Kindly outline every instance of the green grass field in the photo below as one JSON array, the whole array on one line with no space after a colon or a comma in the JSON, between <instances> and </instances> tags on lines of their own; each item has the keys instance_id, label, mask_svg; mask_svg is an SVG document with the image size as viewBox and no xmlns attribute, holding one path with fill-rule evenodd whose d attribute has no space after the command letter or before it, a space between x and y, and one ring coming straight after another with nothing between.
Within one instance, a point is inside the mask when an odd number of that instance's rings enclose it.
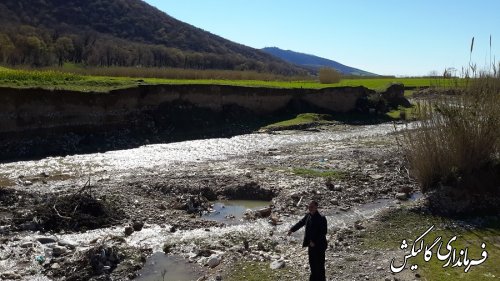
<instances>
[{"instance_id":1,"label":"green grass field","mask_svg":"<svg viewBox=\"0 0 500 281\"><path fill-rule=\"evenodd\" d=\"M321 84L315 81L275 81L241 80L203 79L196 80L180 79L142 78L119 77L89 76L49 70L40 71L36 70L16 70L0 67L0 87L27 88L61 89L88 92L107 92L112 90L133 87L143 84L153 85L164 84L188 84L211 85L226 85L252 87L291 88L297 88L318 89L330 87L355 86L362 86L376 90L382 90L392 83L402 83L408 87L423 87L430 86L433 82L428 78L376 78L346 79L334 84Z\"/></svg>"}]
</instances>

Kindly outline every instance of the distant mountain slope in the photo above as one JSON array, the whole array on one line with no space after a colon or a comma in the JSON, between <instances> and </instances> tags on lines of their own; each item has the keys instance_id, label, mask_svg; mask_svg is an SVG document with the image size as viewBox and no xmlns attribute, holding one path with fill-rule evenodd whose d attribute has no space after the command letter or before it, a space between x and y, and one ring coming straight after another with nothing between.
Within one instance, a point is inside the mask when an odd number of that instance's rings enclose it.
<instances>
[{"instance_id":1,"label":"distant mountain slope","mask_svg":"<svg viewBox=\"0 0 500 281\"><path fill-rule=\"evenodd\" d=\"M301 74L305 70L285 62L259 50L235 43L180 21L153 7L141 0L1 0L0 5L0 63L46 65L58 59L72 62L106 66L113 65L135 66L139 65L163 67L178 67L200 69L225 69L266 71L283 74Z\"/></svg>"},{"instance_id":2,"label":"distant mountain slope","mask_svg":"<svg viewBox=\"0 0 500 281\"><path fill-rule=\"evenodd\" d=\"M275 47L268 47L261 49L265 52L289 62L292 63L315 70L317 70L322 67L330 67L335 69L346 75L373 76L377 76L377 74L372 73L344 65L332 60L327 59L312 55L296 52L288 50L283 50L279 48Z\"/></svg>"}]
</instances>

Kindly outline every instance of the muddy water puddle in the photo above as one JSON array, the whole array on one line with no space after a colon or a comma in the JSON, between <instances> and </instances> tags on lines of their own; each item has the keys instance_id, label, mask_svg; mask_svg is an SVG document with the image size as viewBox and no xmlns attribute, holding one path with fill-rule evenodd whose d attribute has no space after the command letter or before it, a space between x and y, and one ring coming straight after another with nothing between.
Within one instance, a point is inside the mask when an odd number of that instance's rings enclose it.
<instances>
[{"instance_id":1,"label":"muddy water puddle","mask_svg":"<svg viewBox=\"0 0 500 281\"><path fill-rule=\"evenodd\" d=\"M243 223L243 219L247 210L255 211L260 209L269 207L272 202L266 201L244 200L228 200L226 201L218 201L213 203L213 211L212 211L202 216L204 219L209 220L226 223L227 224L234 224Z\"/></svg>"},{"instance_id":2,"label":"muddy water puddle","mask_svg":"<svg viewBox=\"0 0 500 281\"><path fill-rule=\"evenodd\" d=\"M139 277L133 280L144 281L189 281L196 280L204 274L202 270L198 265L187 263L183 258L174 256L169 256L157 251L147 261L142 269L138 273Z\"/></svg>"}]
</instances>

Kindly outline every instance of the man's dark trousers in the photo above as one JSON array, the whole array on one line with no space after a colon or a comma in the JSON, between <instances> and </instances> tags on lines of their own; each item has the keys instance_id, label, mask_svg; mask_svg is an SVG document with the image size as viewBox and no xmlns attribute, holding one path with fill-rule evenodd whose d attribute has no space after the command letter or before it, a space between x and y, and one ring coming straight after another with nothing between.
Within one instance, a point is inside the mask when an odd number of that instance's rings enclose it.
<instances>
[{"instance_id":1,"label":"man's dark trousers","mask_svg":"<svg viewBox=\"0 0 500 281\"><path fill-rule=\"evenodd\" d=\"M312 247L308 247L309 262L311 273L309 281L324 281L326 280L325 273L325 249L322 247Z\"/></svg>"}]
</instances>

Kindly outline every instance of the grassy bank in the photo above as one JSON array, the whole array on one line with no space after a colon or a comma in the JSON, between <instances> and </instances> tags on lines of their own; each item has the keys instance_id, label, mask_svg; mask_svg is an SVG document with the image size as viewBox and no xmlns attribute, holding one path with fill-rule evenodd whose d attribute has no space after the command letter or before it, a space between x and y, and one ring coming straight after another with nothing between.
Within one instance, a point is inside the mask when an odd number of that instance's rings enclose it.
<instances>
[{"instance_id":1,"label":"grassy bank","mask_svg":"<svg viewBox=\"0 0 500 281\"><path fill-rule=\"evenodd\" d=\"M330 124L333 117L331 115L325 114L308 113L304 113L298 115L294 118L267 125L260 130L267 130L272 131L281 130L296 129L310 127L317 125L326 124Z\"/></svg>"},{"instance_id":2,"label":"grassy bank","mask_svg":"<svg viewBox=\"0 0 500 281\"><path fill-rule=\"evenodd\" d=\"M274 270L270 269L269 263L265 262L239 262L232 267L226 274L227 275L225 280L232 281L238 281L242 280L253 281L269 281L282 280L285 276L288 280L298 275L289 268Z\"/></svg>"},{"instance_id":3,"label":"grassy bank","mask_svg":"<svg viewBox=\"0 0 500 281\"><path fill-rule=\"evenodd\" d=\"M414 106L413 107L409 107L399 106L398 108L390 111L386 113L386 116L394 120L403 120L401 121L408 120L413 120L417 118L418 116Z\"/></svg>"},{"instance_id":4,"label":"grassy bank","mask_svg":"<svg viewBox=\"0 0 500 281\"><path fill-rule=\"evenodd\" d=\"M478 218L467 221L460 221L422 213L403 208L399 210L394 210L385 214L375 223L367 228L361 238L364 249L380 251L395 251L396 255L390 257L396 259L394 266L400 266L404 256L411 251L413 241L434 225L434 229L424 237L424 244L430 246L438 236L442 237L443 247L440 253L444 255L448 253L445 246L452 237L457 236L456 240L450 245L457 250L457 258L461 249L468 248L468 258L472 260L481 260L481 246L484 242L489 256L484 263L470 268L469 272L464 272L465 267L443 267L447 261L439 261L436 256L437 246L432 248L433 256L428 262L424 262L424 250L408 260L406 271L411 271L410 266L416 264L419 269L413 273L418 273L422 276L422 280L494 280L500 276L500 239L500 222L498 218ZM409 247L402 251L400 247L405 238ZM416 249L420 248L418 244Z\"/></svg>"},{"instance_id":5,"label":"grassy bank","mask_svg":"<svg viewBox=\"0 0 500 281\"><path fill-rule=\"evenodd\" d=\"M158 85L159 84L192 84L215 85L225 85L255 87L288 88L297 88L318 89L330 87L357 86L363 86L371 89L378 90L385 89L390 83L402 83L408 87L426 87L431 85L432 81L428 78L376 78L344 79L338 83L330 84L322 84L317 81L310 80L300 81L266 80L258 80L234 79L230 80L224 79L176 79L137 77L119 77L84 75L76 73L51 70L15 70L0 67L0 87L27 88L62 89L88 92L92 91L97 92L105 92L117 89L133 87L142 84ZM248 76L241 76L245 78Z\"/></svg>"}]
</instances>

